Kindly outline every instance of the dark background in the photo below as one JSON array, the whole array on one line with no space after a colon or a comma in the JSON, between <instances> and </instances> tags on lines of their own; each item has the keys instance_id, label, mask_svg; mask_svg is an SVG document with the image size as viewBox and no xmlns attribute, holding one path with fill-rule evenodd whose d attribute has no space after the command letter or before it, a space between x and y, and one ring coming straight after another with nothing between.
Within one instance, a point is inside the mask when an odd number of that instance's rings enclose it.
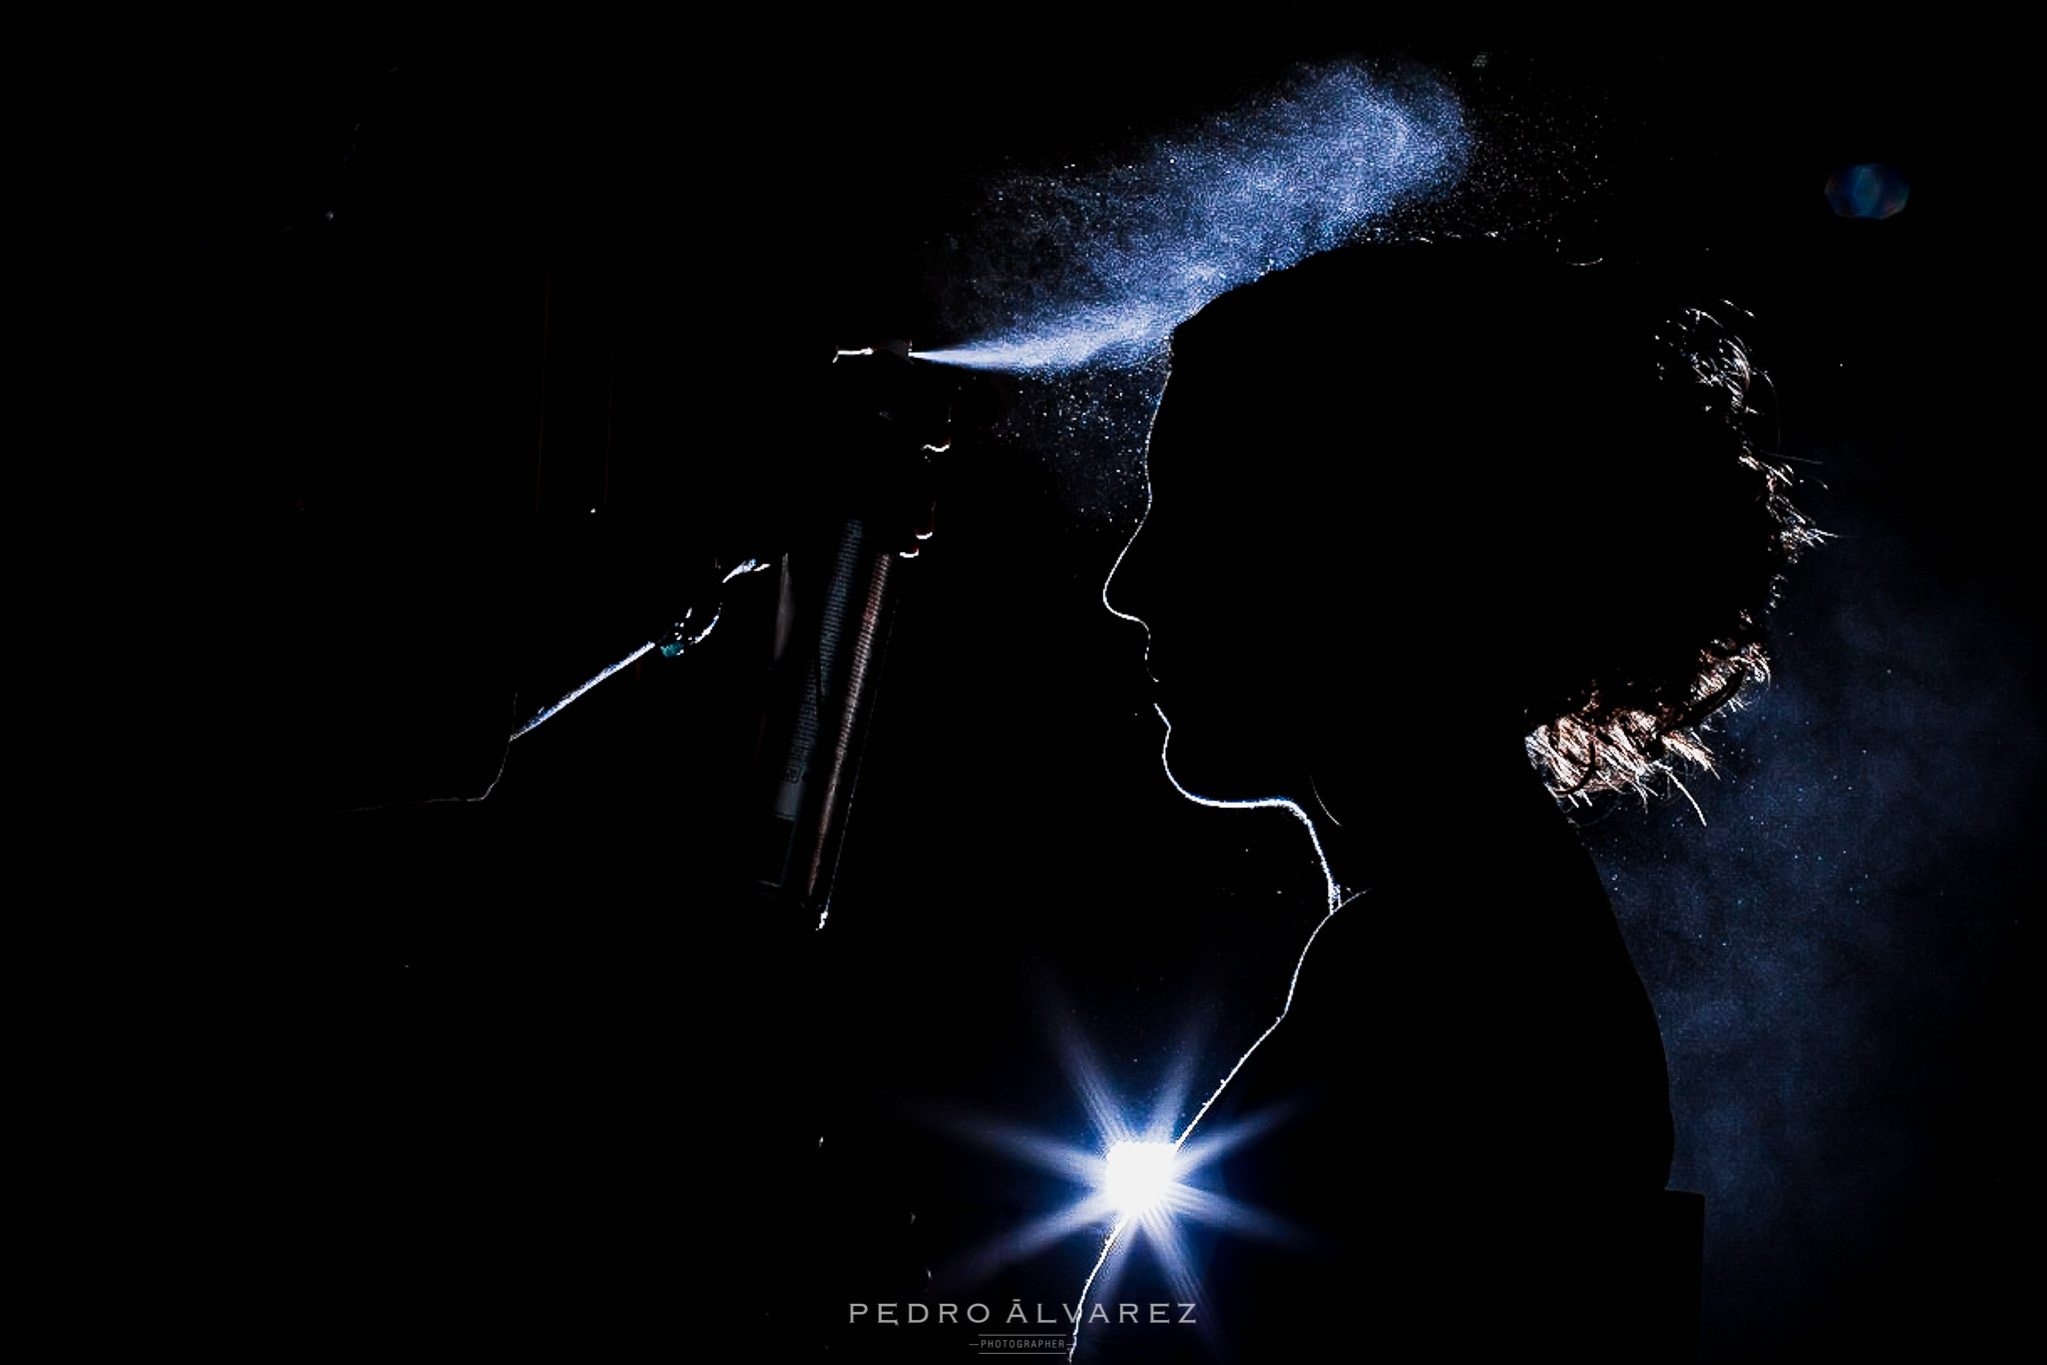
<instances>
[{"instance_id":1,"label":"dark background","mask_svg":"<svg viewBox=\"0 0 2047 1365\"><path fill-rule=\"evenodd\" d=\"M1996 63L1960 42L1813 43L1798 51L1625 42L1389 45L1365 30L1192 39L987 26L967 17L662 42L625 31L447 44L304 33L172 46L137 134L166 173L145 229L147 347L174 551L155 574L203 600L180 671L197 699L164 800L176 865L207 893L170 931L191 986L170 986L145 1083L168 1133L143 1244L210 1287L169 1297L209 1330L698 1336L735 1327L724 1303L767 1301L766 1331L788 1331L845 1243L876 1262L939 1260L1072 1194L933 1119L934 1107L1085 1146L1093 1139L1062 1053L1083 1038L1122 1102L1145 1109L1174 1074L1217 1075L1263 1020L1321 895L1305 838L1285 814L1196 809L1165 789L1134 631L1099 609L1099 586L1141 508L1130 422L1122 464L1081 493L1004 376L960 376L934 543L910 574L825 947L718 893L749 737L762 605L736 590L720 633L679 663L647 662L514 747L487 802L413 803L483 790L514 704L607 663L696 590L709 556L759 530L810 458L796 444L831 349L893 335L961 341L943 272L1003 178L1104 165L1280 82L1296 62L1356 54L1443 71L1482 140L1469 191L1416 228L1503 227L1602 250L1677 253L1749 313L1815 517L1838 537L1798 570L1779 621L1778 682L1724 728L1722 774L1687 783L1700 804L1602 805L1584 820L1665 1031L1679 1129L1675 1183L1708 1194L1705 1342L1712 1360L1758 1360L1987 1343L2018 1301L2017 972L2039 871L2023 821L2038 789L2040 664L2017 455L2020 258L2006 243L2020 177ZM1863 161L1895 166L1912 192L1887 222L1840 219L1822 195L1830 172ZM1054 1303L1092 1252L1082 1233L990 1285ZM851 1131L826 1173L764 1180L792 1133ZM1654 525L1584 554L1617 563L1654 560Z\"/></svg>"}]
</instances>

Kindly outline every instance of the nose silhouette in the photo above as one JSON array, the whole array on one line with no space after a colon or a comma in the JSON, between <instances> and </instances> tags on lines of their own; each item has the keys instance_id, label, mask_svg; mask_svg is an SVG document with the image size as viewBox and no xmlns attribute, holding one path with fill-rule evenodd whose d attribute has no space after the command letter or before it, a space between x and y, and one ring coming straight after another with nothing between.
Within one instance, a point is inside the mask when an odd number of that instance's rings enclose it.
<instances>
[{"instance_id":1,"label":"nose silhouette","mask_svg":"<svg viewBox=\"0 0 2047 1365\"><path fill-rule=\"evenodd\" d=\"M1139 548L1146 538L1142 521L1138 529L1126 543L1104 584L1102 601L1111 614L1150 630L1144 607L1151 599L1143 566L1149 562L1149 556L1142 554Z\"/></svg>"}]
</instances>

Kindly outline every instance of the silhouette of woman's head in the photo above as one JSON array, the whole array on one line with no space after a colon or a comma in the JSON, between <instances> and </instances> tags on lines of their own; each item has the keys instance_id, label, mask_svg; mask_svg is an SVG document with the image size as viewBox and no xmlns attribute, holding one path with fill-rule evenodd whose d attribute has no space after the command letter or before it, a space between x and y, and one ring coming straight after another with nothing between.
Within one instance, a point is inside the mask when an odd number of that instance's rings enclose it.
<instances>
[{"instance_id":1,"label":"silhouette of woman's head","mask_svg":"<svg viewBox=\"0 0 2047 1365\"><path fill-rule=\"evenodd\" d=\"M1386 790L1444 777L1480 748L1525 736L1558 791L1583 792L1642 783L1670 756L1705 758L1692 729L1765 669L1763 618L1782 572L1818 535L1786 499L1789 475L1757 454L1747 431L1762 380L1739 343L1705 312L1679 310L1644 272L1569 264L1494 242L1351 248L1224 295L1174 333L1173 371L1150 437L1153 503L1107 592L1112 606L1147 622L1175 777L1195 793L1223 798L1297 797L1311 775L1339 764Z\"/></svg>"}]
</instances>

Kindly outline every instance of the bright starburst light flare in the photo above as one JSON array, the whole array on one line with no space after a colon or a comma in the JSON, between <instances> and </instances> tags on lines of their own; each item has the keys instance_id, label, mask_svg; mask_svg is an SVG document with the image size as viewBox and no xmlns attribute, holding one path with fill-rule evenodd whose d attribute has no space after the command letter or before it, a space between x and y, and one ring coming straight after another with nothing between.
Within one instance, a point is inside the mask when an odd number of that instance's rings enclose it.
<instances>
[{"instance_id":1,"label":"bright starburst light flare","mask_svg":"<svg viewBox=\"0 0 2047 1365\"><path fill-rule=\"evenodd\" d=\"M1104 1191L1123 1217L1139 1217L1165 1200L1174 1181L1174 1170L1177 1148L1172 1142L1119 1142L1107 1152Z\"/></svg>"},{"instance_id":2,"label":"bright starburst light flare","mask_svg":"<svg viewBox=\"0 0 2047 1365\"><path fill-rule=\"evenodd\" d=\"M967 1137L1073 1181L1085 1191L1071 1203L983 1246L960 1267L971 1281L988 1278L1005 1265L1030 1258L1079 1231L1107 1229L1102 1248L1076 1301L1065 1306L1070 1327L1084 1323L1092 1290L1112 1288L1125 1254L1141 1237L1155 1248L1179 1302L1198 1301L1198 1278L1179 1227L1186 1219L1244 1235L1285 1240L1291 1231L1279 1220L1197 1184L1204 1169L1228 1152L1262 1135L1287 1115L1281 1108L1208 1130L1192 1142L1193 1123L1175 1137L1170 1124L1191 1093L1193 1079L1182 1066L1164 1080L1149 1120L1133 1123L1112 1092L1088 1042L1071 1026L1060 1029L1062 1062L1088 1115L1095 1142L1082 1146L966 1115L953 1115L941 1121ZM1181 1047L1176 1054L1187 1058L1193 1050Z\"/></svg>"}]
</instances>

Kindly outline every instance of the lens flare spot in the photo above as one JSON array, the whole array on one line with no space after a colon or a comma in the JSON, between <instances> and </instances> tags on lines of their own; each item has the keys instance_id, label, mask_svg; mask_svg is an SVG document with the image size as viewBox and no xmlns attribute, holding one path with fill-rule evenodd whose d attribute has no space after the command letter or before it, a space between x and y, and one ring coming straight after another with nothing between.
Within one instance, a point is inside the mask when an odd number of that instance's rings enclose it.
<instances>
[{"instance_id":1,"label":"lens flare spot","mask_svg":"<svg viewBox=\"0 0 2047 1365\"><path fill-rule=\"evenodd\" d=\"M1164 1204L1176 1182L1177 1145L1169 1142L1124 1141L1114 1144L1107 1154L1103 1191L1121 1216L1140 1218Z\"/></svg>"},{"instance_id":2,"label":"lens flare spot","mask_svg":"<svg viewBox=\"0 0 2047 1365\"><path fill-rule=\"evenodd\" d=\"M1910 187L1904 176L1894 168L1880 163L1866 163L1840 168L1827 180L1826 195L1833 210L1840 216L1878 220L1890 218L1903 210L1908 200Z\"/></svg>"}]
</instances>

